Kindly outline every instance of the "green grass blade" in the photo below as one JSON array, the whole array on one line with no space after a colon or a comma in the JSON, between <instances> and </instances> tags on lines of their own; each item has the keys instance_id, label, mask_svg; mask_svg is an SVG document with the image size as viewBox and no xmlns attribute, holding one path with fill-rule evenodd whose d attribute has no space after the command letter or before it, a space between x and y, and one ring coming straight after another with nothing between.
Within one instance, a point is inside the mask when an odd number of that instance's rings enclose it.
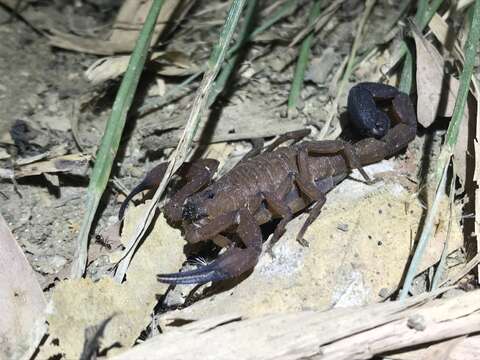
<instances>
[{"instance_id":1,"label":"green grass blade","mask_svg":"<svg viewBox=\"0 0 480 360\"><path fill-rule=\"evenodd\" d=\"M145 62L157 19L165 0L154 0L144 24L132 54L126 71L114 102L112 112L107 124L96 158L86 195L85 206L86 212L75 245L74 263L72 264L71 277L76 278L83 276L86 267L88 244L88 235L102 195L107 185L112 167L119 145L123 131L128 111L132 103L142 70Z\"/></svg>"},{"instance_id":2,"label":"green grass blade","mask_svg":"<svg viewBox=\"0 0 480 360\"><path fill-rule=\"evenodd\" d=\"M413 61L412 57L411 52L408 47L404 41L402 41L398 53L394 58L398 60L394 63L396 63L406 56L407 56L403 65L400 85L401 83L400 90L401 90L407 93L410 93L413 82ZM421 0L417 8L417 12L415 16L415 20L418 25L420 30L423 30L428 24L444 0L434 0L431 6L429 8L427 0Z\"/></svg>"},{"instance_id":3,"label":"green grass blade","mask_svg":"<svg viewBox=\"0 0 480 360\"><path fill-rule=\"evenodd\" d=\"M287 112L289 118L296 109L301 90L303 86L305 72L310 54L311 44L315 35L312 31L302 42L300 48L295 70L292 84L288 99ZM322 3L320 0L316 0L313 4L309 15L308 26L311 26L320 14Z\"/></svg>"},{"instance_id":4,"label":"green grass blade","mask_svg":"<svg viewBox=\"0 0 480 360\"><path fill-rule=\"evenodd\" d=\"M406 94L410 94L412 88L413 82L413 58L412 53L410 49L406 48L405 57L400 78L399 89Z\"/></svg>"},{"instance_id":5,"label":"green grass blade","mask_svg":"<svg viewBox=\"0 0 480 360\"><path fill-rule=\"evenodd\" d=\"M218 96L224 89L228 80L236 65L239 55L238 51L232 52L230 48L227 54L228 59L224 64L217 78L216 79L207 103L207 107L209 107L214 103ZM251 27L257 7L257 0L250 0L247 4L243 25L239 32L237 41L235 45L236 49L240 49L249 39L251 32Z\"/></svg>"}]
</instances>

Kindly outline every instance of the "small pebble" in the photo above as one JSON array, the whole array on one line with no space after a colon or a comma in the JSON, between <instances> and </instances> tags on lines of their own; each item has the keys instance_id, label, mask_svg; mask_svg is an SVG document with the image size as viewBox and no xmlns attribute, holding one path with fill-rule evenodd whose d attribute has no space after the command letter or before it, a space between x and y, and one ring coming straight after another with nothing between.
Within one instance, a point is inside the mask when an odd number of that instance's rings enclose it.
<instances>
[{"instance_id":1,"label":"small pebble","mask_svg":"<svg viewBox=\"0 0 480 360\"><path fill-rule=\"evenodd\" d=\"M416 314L408 318L407 322L407 326L412 329L414 329L420 331L424 331L426 328L426 323L425 319L422 315Z\"/></svg>"}]
</instances>

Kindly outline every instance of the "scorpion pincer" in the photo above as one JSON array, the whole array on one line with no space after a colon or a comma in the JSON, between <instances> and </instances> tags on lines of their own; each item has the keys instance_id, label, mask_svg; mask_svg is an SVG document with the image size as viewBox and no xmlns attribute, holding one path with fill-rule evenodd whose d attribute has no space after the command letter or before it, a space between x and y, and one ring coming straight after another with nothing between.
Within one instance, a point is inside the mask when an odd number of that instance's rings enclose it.
<instances>
[{"instance_id":1,"label":"scorpion pincer","mask_svg":"<svg viewBox=\"0 0 480 360\"><path fill-rule=\"evenodd\" d=\"M189 163L184 163L177 172L187 183L172 197L163 210L169 223L180 225L184 230L186 240L191 243L210 240L227 249L212 262L195 270L169 274L157 275L160 282L175 284L191 284L222 280L238 276L250 270L256 265L262 250L262 234L259 226L275 218L281 219L274 232L271 245L284 233L286 225L296 213L310 207L309 215L297 236L297 240L304 244L303 236L307 228L318 216L326 200L325 195L354 169L358 169L368 184L370 179L364 170L364 166L394 155L404 148L415 138L417 124L414 108L408 95L391 86L366 82L355 85L349 93L347 106L350 120L363 139L353 144L342 140L311 141L297 142L310 133L306 130L284 134L262 152L241 161L229 172L219 179L211 181L219 163L211 158ZM119 214L121 219L129 200L143 190L157 187L165 173L167 163L162 163L149 172L141 183L133 189L122 205ZM293 146L277 147L288 140L296 141ZM226 235L237 234L233 241Z\"/></svg>"}]
</instances>

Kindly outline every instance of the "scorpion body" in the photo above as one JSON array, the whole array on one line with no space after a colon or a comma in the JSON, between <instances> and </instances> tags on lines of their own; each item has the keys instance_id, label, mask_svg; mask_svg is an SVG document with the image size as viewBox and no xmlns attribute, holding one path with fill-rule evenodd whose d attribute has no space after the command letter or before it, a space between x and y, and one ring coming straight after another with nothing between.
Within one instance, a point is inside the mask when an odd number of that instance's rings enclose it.
<instances>
[{"instance_id":1,"label":"scorpion body","mask_svg":"<svg viewBox=\"0 0 480 360\"><path fill-rule=\"evenodd\" d=\"M165 207L165 216L171 223L182 224L186 240L192 243L209 240L228 248L216 260L196 270L158 276L159 281L175 284L202 283L221 280L237 276L253 268L257 262L262 250L262 236L259 226L275 218L281 218L273 234L272 245L281 236L294 214L311 206L310 214L296 238L304 244L303 236L307 228L318 216L325 201L325 194L345 178L354 167L359 170L366 181L371 182L364 170L364 166L394 155L407 146L416 135L416 119L412 103L407 95L390 86L374 83L359 83L349 92L348 105L350 120L364 138L353 144L342 140L306 141L286 147L276 147L287 140L298 140L307 135L307 131L289 133L282 136L262 153L241 161L228 173L216 181L210 182L219 163L214 160L208 159L182 165L178 173L187 180L186 185L179 190ZM163 176L167 164L163 163L152 170L127 198L120 211L121 218L127 203L139 191L157 186ZM236 233L241 242L235 242L226 237L230 233ZM389 115L378 108L382 103L388 110Z\"/></svg>"}]
</instances>

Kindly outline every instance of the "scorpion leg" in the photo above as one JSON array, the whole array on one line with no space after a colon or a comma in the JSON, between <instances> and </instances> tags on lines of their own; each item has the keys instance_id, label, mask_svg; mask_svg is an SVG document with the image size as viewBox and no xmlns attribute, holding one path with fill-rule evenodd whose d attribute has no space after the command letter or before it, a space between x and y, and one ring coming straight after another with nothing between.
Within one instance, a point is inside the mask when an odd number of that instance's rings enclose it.
<instances>
[{"instance_id":1,"label":"scorpion leg","mask_svg":"<svg viewBox=\"0 0 480 360\"><path fill-rule=\"evenodd\" d=\"M309 142L305 144L298 154L298 160L299 174L295 180L300 190L310 198L315 203L311 209L308 217L297 236L297 241L306 247L308 244L303 238L305 232L314 220L318 217L323 206L326 200L325 194L316 187L315 180L310 171L308 164L308 154L311 153L323 155L324 154L332 154L342 152L347 161L348 165L352 168L357 168L368 183L372 181L363 169L359 160L350 144L340 140L329 140L331 141L313 142Z\"/></svg>"},{"instance_id":2,"label":"scorpion leg","mask_svg":"<svg viewBox=\"0 0 480 360\"><path fill-rule=\"evenodd\" d=\"M292 188L293 184L293 176L289 175L283 182L275 193L271 192L262 192L261 195L267 204L268 207L276 213L281 216L281 219L274 231L273 236L270 243L271 248L278 240L285 230L286 224L292 219L293 215L291 210L288 206L284 200L285 196L289 193Z\"/></svg>"},{"instance_id":3,"label":"scorpion leg","mask_svg":"<svg viewBox=\"0 0 480 360\"><path fill-rule=\"evenodd\" d=\"M183 196L188 192L192 193L208 183L218 166L218 161L211 159L204 159L194 163L184 162L176 172L181 176L187 179L187 184L178 192ZM118 217L122 220L129 202L137 194L145 190L157 188L163 178L169 163L165 162L154 167L145 177L127 196L120 208ZM198 176L201 174L205 174L206 172L209 176ZM181 197L176 195L177 201L178 202ZM188 184L194 181L194 185ZM201 178L201 181L200 181L194 179Z\"/></svg>"},{"instance_id":4,"label":"scorpion leg","mask_svg":"<svg viewBox=\"0 0 480 360\"><path fill-rule=\"evenodd\" d=\"M266 148L264 152L270 152L277 148L280 145L289 140L295 140L295 143L296 142L302 139L306 136L310 134L310 129L303 129L301 130L291 131L281 135L271 144Z\"/></svg>"},{"instance_id":5,"label":"scorpion leg","mask_svg":"<svg viewBox=\"0 0 480 360\"><path fill-rule=\"evenodd\" d=\"M262 152L270 152L272 151L285 142L289 140L295 140L296 143L298 141L310 134L310 129L304 129L300 130L292 131L281 135L271 144ZM264 142L263 138L251 139L251 141L253 146L251 150L242 158L242 161L253 157L259 155L262 151L264 146Z\"/></svg>"},{"instance_id":6,"label":"scorpion leg","mask_svg":"<svg viewBox=\"0 0 480 360\"><path fill-rule=\"evenodd\" d=\"M248 209L243 208L212 220L213 225L219 225L219 227L212 226L208 229L213 231L207 238L213 237L231 226L237 225L237 233L246 248L233 247L229 248L215 260L209 264L195 270L170 274L161 274L156 277L160 282L172 284L200 284L212 281L218 281L238 276L251 269L255 266L261 253L262 245L262 235L260 229L253 216ZM208 235L203 232L199 238L204 238Z\"/></svg>"},{"instance_id":7,"label":"scorpion leg","mask_svg":"<svg viewBox=\"0 0 480 360\"><path fill-rule=\"evenodd\" d=\"M262 138L253 138L255 139L251 139L252 145L252 149L246 154L244 156L241 160L241 161L254 157L258 155L262 152L264 145L264 139Z\"/></svg>"},{"instance_id":8,"label":"scorpion leg","mask_svg":"<svg viewBox=\"0 0 480 360\"><path fill-rule=\"evenodd\" d=\"M299 176L295 180L298 186L303 193L308 196L311 200L315 202L309 213L308 218L302 226L297 236L297 240L302 246L308 247L308 243L303 237L307 229L320 214L321 209L325 203L326 199L325 194L316 187L314 182L309 180L301 170Z\"/></svg>"}]
</instances>

